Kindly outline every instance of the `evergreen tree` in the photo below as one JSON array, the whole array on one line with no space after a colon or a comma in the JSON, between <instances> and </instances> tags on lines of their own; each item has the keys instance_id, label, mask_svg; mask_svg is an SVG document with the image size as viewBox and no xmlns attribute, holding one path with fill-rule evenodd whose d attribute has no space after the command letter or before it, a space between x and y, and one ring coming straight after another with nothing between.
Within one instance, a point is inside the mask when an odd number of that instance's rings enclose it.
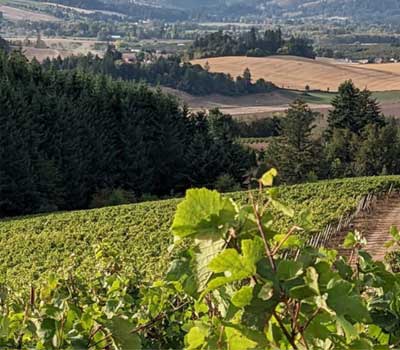
<instances>
[{"instance_id":1,"label":"evergreen tree","mask_svg":"<svg viewBox=\"0 0 400 350\"><path fill-rule=\"evenodd\" d=\"M284 182L292 183L307 180L311 174L317 170L316 165L315 143L312 139L312 133L315 126L316 113L311 110L306 103L300 100L297 100L290 105L285 117L281 122L281 137L274 139L271 144L266 153L266 157L267 161L276 167L279 171Z\"/></svg>"},{"instance_id":2,"label":"evergreen tree","mask_svg":"<svg viewBox=\"0 0 400 350\"><path fill-rule=\"evenodd\" d=\"M384 118L381 113L379 106L375 100L371 98L371 94L368 90L361 91L356 87L352 81L345 81L339 88L338 94L332 101L333 110L329 111L328 122L328 136L331 135L334 129L347 129L357 134L361 133L363 128L368 124L372 124L380 126L384 125Z\"/></svg>"},{"instance_id":3,"label":"evergreen tree","mask_svg":"<svg viewBox=\"0 0 400 350\"><path fill-rule=\"evenodd\" d=\"M112 193L115 188L140 196L144 193L167 195L173 192L183 192L186 188L198 185L212 185L222 175L229 175L236 181L240 181L246 172L253 164L253 155L236 143L232 130L232 118L215 111L210 119L200 115L193 120L174 98L148 88L144 85L117 81L103 75L95 75L76 70L70 71L59 71L51 66L42 67L37 61L28 62L20 52L13 52L9 56L0 51L0 151L0 216L13 215L60 209L86 208L97 193ZM68 64L68 61L58 60L54 64Z\"/></svg>"},{"instance_id":4,"label":"evergreen tree","mask_svg":"<svg viewBox=\"0 0 400 350\"><path fill-rule=\"evenodd\" d=\"M355 175L354 162L354 154L359 145L359 140L358 135L347 129L343 129L334 129L332 134L324 148L324 155L327 163L326 176L329 178L334 178L351 177Z\"/></svg>"},{"instance_id":5,"label":"evergreen tree","mask_svg":"<svg viewBox=\"0 0 400 350\"><path fill-rule=\"evenodd\" d=\"M361 176L367 176L395 174L400 171L400 161L399 157L400 151L400 138L398 126L394 120L390 124L382 128L380 128L375 125L368 125L361 136L363 140L361 142L355 153L355 165L356 175Z\"/></svg>"},{"instance_id":6,"label":"evergreen tree","mask_svg":"<svg viewBox=\"0 0 400 350\"><path fill-rule=\"evenodd\" d=\"M7 41L0 36L0 50L9 51L10 47Z\"/></svg>"}]
</instances>

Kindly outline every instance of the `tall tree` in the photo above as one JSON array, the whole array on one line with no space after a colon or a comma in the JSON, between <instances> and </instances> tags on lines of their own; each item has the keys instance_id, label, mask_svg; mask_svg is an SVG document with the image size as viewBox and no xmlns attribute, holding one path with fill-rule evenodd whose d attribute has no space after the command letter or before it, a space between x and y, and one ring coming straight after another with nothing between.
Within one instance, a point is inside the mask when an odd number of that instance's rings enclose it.
<instances>
[{"instance_id":1,"label":"tall tree","mask_svg":"<svg viewBox=\"0 0 400 350\"><path fill-rule=\"evenodd\" d=\"M353 82L350 79L339 86L338 95L333 99L332 103L333 109L329 112L328 121L328 135L332 135L333 129L347 129L357 134L360 134L366 125L371 124L382 126L384 125L384 118L376 101L376 100L371 97L371 93L367 90L362 91L355 86Z\"/></svg>"},{"instance_id":2,"label":"tall tree","mask_svg":"<svg viewBox=\"0 0 400 350\"><path fill-rule=\"evenodd\" d=\"M316 172L316 160L315 143L312 138L312 133L315 126L316 117L318 113L312 111L304 101L297 100L290 105L285 117L281 120L281 137L275 138L267 150L266 155L267 161L276 167L279 171L284 182L292 183L306 180Z\"/></svg>"}]
</instances>

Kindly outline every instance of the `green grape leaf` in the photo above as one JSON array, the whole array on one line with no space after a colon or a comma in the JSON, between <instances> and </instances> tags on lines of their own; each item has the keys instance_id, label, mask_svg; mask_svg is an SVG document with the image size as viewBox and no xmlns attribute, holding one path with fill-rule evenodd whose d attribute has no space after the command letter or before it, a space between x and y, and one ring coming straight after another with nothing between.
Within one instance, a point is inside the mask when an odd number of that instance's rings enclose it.
<instances>
[{"instance_id":1,"label":"green grape leaf","mask_svg":"<svg viewBox=\"0 0 400 350\"><path fill-rule=\"evenodd\" d=\"M305 332L306 337L310 339L310 340L319 339L323 340L328 339L332 334L331 330L329 329L327 325L332 322L331 321L331 317L330 315L322 314L324 315L319 314L311 321Z\"/></svg>"},{"instance_id":2,"label":"green grape leaf","mask_svg":"<svg viewBox=\"0 0 400 350\"><path fill-rule=\"evenodd\" d=\"M221 196L217 191L213 191L206 189L191 189L187 191L185 199L178 206L171 229L174 236L180 239L189 236L194 235L198 236L203 234L214 235L224 232L220 230L233 222L236 214L235 206L230 200Z\"/></svg>"},{"instance_id":3,"label":"green grape leaf","mask_svg":"<svg viewBox=\"0 0 400 350\"><path fill-rule=\"evenodd\" d=\"M342 328L345 334L347 342L349 343L353 340L357 338L358 338L358 333L354 326L342 316L337 315L337 321L338 325Z\"/></svg>"},{"instance_id":4,"label":"green grape leaf","mask_svg":"<svg viewBox=\"0 0 400 350\"><path fill-rule=\"evenodd\" d=\"M263 256L263 247L261 239L257 237L252 240L243 240L241 245L242 255L241 255L234 249L227 249L222 252L211 261L209 265L210 272L218 273L224 273L226 277L238 280L253 276L256 272L256 264Z\"/></svg>"},{"instance_id":5,"label":"green grape leaf","mask_svg":"<svg viewBox=\"0 0 400 350\"><path fill-rule=\"evenodd\" d=\"M332 309L339 316L349 316L353 320L361 322L370 321L371 319L370 315L360 296L354 292L352 284L346 281L342 280L332 280L328 285L327 291L328 295L327 303L330 309Z\"/></svg>"},{"instance_id":6,"label":"green grape leaf","mask_svg":"<svg viewBox=\"0 0 400 350\"><path fill-rule=\"evenodd\" d=\"M346 236L343 245L344 248L349 249L353 248L357 243L356 237L355 236L353 232L349 232Z\"/></svg>"},{"instance_id":7,"label":"green grape leaf","mask_svg":"<svg viewBox=\"0 0 400 350\"><path fill-rule=\"evenodd\" d=\"M45 342L49 342L54 336L56 331L56 321L53 319L49 318L45 318L39 325L37 332L38 336Z\"/></svg>"},{"instance_id":8,"label":"green grape leaf","mask_svg":"<svg viewBox=\"0 0 400 350\"><path fill-rule=\"evenodd\" d=\"M287 216L293 218L294 216L294 210L290 208L281 202L275 199L270 198L271 202L271 203L274 208L282 213Z\"/></svg>"},{"instance_id":9,"label":"green grape leaf","mask_svg":"<svg viewBox=\"0 0 400 350\"><path fill-rule=\"evenodd\" d=\"M238 329L230 327L225 327L225 333L227 340L227 348L231 350L240 350L253 349L257 346L257 342L254 341L248 338L241 332Z\"/></svg>"},{"instance_id":10,"label":"green grape leaf","mask_svg":"<svg viewBox=\"0 0 400 350\"><path fill-rule=\"evenodd\" d=\"M142 348L140 339L139 335L132 333L133 325L127 320L119 317L115 317L107 321L106 326L110 331L112 333L112 337L117 346L119 350L139 350Z\"/></svg>"},{"instance_id":11,"label":"green grape leaf","mask_svg":"<svg viewBox=\"0 0 400 350\"><path fill-rule=\"evenodd\" d=\"M377 347L373 344L367 339L357 339L350 344L350 349L353 350L379 350L379 347ZM390 348L388 347L383 348L386 350Z\"/></svg>"},{"instance_id":12,"label":"green grape leaf","mask_svg":"<svg viewBox=\"0 0 400 350\"><path fill-rule=\"evenodd\" d=\"M287 238L285 242L281 245L280 249L296 248L300 247L303 243L303 241L299 235L292 235L288 238ZM278 234L273 237L273 238L276 243L277 244L287 237L286 236L285 234Z\"/></svg>"},{"instance_id":13,"label":"green grape leaf","mask_svg":"<svg viewBox=\"0 0 400 350\"><path fill-rule=\"evenodd\" d=\"M290 260L281 260L278 265L277 270L277 277L282 281L291 280L289 279L295 278L299 276L303 273L303 267L301 262Z\"/></svg>"},{"instance_id":14,"label":"green grape leaf","mask_svg":"<svg viewBox=\"0 0 400 350\"><path fill-rule=\"evenodd\" d=\"M202 327L195 326L190 329L188 333L185 337L185 341L188 345L188 350L192 350L200 348L205 342L208 333L206 329Z\"/></svg>"},{"instance_id":15,"label":"green grape leaf","mask_svg":"<svg viewBox=\"0 0 400 350\"><path fill-rule=\"evenodd\" d=\"M227 277L233 277L239 279L246 278L256 273L255 266L248 264L246 260L234 249L226 249L217 256L210 262L209 267L210 270L215 273L220 273L225 272Z\"/></svg>"},{"instance_id":16,"label":"green grape leaf","mask_svg":"<svg viewBox=\"0 0 400 350\"><path fill-rule=\"evenodd\" d=\"M258 298L259 298L264 301L271 299L274 293L274 285L272 281L267 281L261 288L260 292L258 294Z\"/></svg>"},{"instance_id":17,"label":"green grape leaf","mask_svg":"<svg viewBox=\"0 0 400 350\"><path fill-rule=\"evenodd\" d=\"M262 176L260 180L259 180L262 185L267 187L271 187L273 184L274 179L278 174L277 170L274 168L272 168Z\"/></svg>"},{"instance_id":18,"label":"green grape leaf","mask_svg":"<svg viewBox=\"0 0 400 350\"><path fill-rule=\"evenodd\" d=\"M233 304L237 307L241 308L250 305L251 301L253 297L253 287L249 286L244 286L232 296L231 300Z\"/></svg>"},{"instance_id":19,"label":"green grape leaf","mask_svg":"<svg viewBox=\"0 0 400 350\"><path fill-rule=\"evenodd\" d=\"M318 273L314 267L308 267L306 271L305 281L307 286L317 295L321 294L320 293L318 282L319 275L318 274Z\"/></svg>"},{"instance_id":20,"label":"green grape leaf","mask_svg":"<svg viewBox=\"0 0 400 350\"><path fill-rule=\"evenodd\" d=\"M201 240L195 240L195 245L194 249L195 255L194 257L195 261L195 265L193 269L195 274L197 285L197 291L199 292L203 291L206 287L212 272L210 272L209 265L212 260L217 257L224 248L226 244L224 240L213 237L209 237L208 240L204 235Z\"/></svg>"}]
</instances>

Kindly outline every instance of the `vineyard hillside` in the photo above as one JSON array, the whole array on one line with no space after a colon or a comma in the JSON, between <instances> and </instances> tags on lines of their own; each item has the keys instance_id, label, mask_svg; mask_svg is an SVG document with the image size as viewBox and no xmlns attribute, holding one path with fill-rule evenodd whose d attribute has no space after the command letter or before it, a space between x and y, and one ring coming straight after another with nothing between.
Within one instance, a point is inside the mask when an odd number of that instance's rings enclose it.
<instances>
[{"instance_id":1,"label":"vineyard hillside","mask_svg":"<svg viewBox=\"0 0 400 350\"><path fill-rule=\"evenodd\" d=\"M127 265L133 266L138 278L148 280L159 276L164 273L171 258L168 247L172 244L172 236L169 231L172 219L180 199L176 199L84 211L57 213L0 220L0 243L2 250L0 257L0 281L17 288L25 288L33 281L45 276L46 273L67 267L76 268L85 274L90 274L93 260L98 245L116 251L122 259L133 262ZM378 193L386 191L390 188L400 188L400 176L390 176L327 181L279 188L282 200L297 211L309 209L312 214L313 227L311 231L315 233L324 229L328 224L336 221L344 214L354 211L362 197L369 193ZM277 227L283 230L292 224L278 215ZM249 195L246 191L233 194L234 199L245 202Z\"/></svg>"}]
</instances>

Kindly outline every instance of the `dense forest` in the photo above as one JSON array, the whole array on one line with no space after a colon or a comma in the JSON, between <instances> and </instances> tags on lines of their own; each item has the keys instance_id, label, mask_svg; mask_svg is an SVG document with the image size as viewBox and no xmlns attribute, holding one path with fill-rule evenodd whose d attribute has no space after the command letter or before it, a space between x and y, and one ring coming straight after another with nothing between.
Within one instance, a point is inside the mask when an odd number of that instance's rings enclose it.
<instances>
[{"instance_id":1,"label":"dense forest","mask_svg":"<svg viewBox=\"0 0 400 350\"><path fill-rule=\"evenodd\" d=\"M66 69L75 69L104 74L125 80L143 81L153 85L162 85L183 91L195 95L206 95L214 93L225 95L239 95L255 93L269 92L275 89L275 85L262 79L260 79L253 84L251 77L251 72L246 70L242 77L237 77L235 81L231 76L221 73L212 73L198 65L193 65L182 61L180 57L176 56L162 56L154 59L149 63L144 56L141 59L138 55L136 62L126 62L122 61L122 54L110 47L103 58L89 54L86 56L72 56L61 59L60 57L52 60L48 59L43 62L43 66L47 69L65 70Z\"/></svg>"},{"instance_id":2,"label":"dense forest","mask_svg":"<svg viewBox=\"0 0 400 350\"><path fill-rule=\"evenodd\" d=\"M240 183L249 168L255 164L253 155L234 142L234 137L224 128L228 118L215 111L207 118L204 113L190 114L171 97L148 89L144 85L112 80L106 76L74 71L46 70L35 61L30 64L20 52L14 52L9 55L3 52L0 56L0 201L0 216L64 209L87 208L95 195L110 189L120 189L137 197L143 194L170 195L192 186L211 186L221 176L226 175Z\"/></svg>"},{"instance_id":3,"label":"dense forest","mask_svg":"<svg viewBox=\"0 0 400 350\"><path fill-rule=\"evenodd\" d=\"M298 56L310 58L315 58L316 55L313 49L312 42L306 38L298 36L292 36L288 39L284 38L280 29L274 30L267 30L261 33L253 27L249 32L241 33L238 36L220 31L197 38L192 45L190 52L191 57L199 58L225 56L241 56L245 55L249 56L260 57L277 54L281 54Z\"/></svg>"}]
</instances>

